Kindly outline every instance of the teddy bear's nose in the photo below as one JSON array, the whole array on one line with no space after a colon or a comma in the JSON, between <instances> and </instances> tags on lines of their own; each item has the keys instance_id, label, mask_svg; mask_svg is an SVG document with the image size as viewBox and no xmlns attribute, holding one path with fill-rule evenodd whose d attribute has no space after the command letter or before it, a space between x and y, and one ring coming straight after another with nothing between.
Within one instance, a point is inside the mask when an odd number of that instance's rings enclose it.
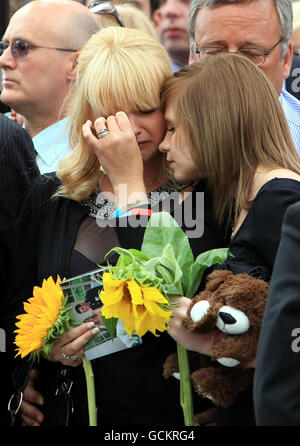
<instances>
[{"instance_id":1,"label":"teddy bear's nose","mask_svg":"<svg viewBox=\"0 0 300 446\"><path fill-rule=\"evenodd\" d=\"M237 322L235 318L229 313L223 312L219 312L219 316L225 324L235 324Z\"/></svg>"}]
</instances>

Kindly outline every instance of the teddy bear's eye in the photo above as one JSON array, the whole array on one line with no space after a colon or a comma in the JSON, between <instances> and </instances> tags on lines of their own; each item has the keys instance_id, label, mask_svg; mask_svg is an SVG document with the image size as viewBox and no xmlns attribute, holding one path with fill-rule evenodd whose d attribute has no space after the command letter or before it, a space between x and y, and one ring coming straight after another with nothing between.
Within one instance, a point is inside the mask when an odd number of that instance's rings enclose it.
<instances>
[{"instance_id":1,"label":"teddy bear's eye","mask_svg":"<svg viewBox=\"0 0 300 446\"><path fill-rule=\"evenodd\" d=\"M250 324L249 320L245 313L232 307L228 306L224 306L220 308L216 325L219 329L225 333L233 335L243 333L249 330Z\"/></svg>"}]
</instances>

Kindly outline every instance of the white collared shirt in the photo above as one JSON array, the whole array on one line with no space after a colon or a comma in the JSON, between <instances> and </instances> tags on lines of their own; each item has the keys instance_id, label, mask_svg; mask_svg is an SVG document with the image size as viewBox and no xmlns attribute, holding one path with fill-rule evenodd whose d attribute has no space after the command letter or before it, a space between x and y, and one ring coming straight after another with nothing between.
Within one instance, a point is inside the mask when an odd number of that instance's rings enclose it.
<instances>
[{"instance_id":1,"label":"white collared shirt","mask_svg":"<svg viewBox=\"0 0 300 446\"><path fill-rule=\"evenodd\" d=\"M33 142L37 154L36 161L41 174L53 172L57 171L58 167L59 161L68 154L70 150L69 141L69 132L68 130L69 118L67 117L46 128L32 138Z\"/></svg>"},{"instance_id":2,"label":"white collared shirt","mask_svg":"<svg viewBox=\"0 0 300 446\"><path fill-rule=\"evenodd\" d=\"M283 88L281 94L279 98L289 127L292 139L295 147L298 153L300 154L300 101Z\"/></svg>"}]
</instances>

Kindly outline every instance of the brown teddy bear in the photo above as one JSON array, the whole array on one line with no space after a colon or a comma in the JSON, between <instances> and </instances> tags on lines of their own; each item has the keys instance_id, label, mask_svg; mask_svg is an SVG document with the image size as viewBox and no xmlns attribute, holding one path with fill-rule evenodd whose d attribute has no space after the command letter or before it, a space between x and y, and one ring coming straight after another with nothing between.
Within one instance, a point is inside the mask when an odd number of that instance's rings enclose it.
<instances>
[{"instance_id":1,"label":"brown teddy bear","mask_svg":"<svg viewBox=\"0 0 300 446\"><path fill-rule=\"evenodd\" d=\"M184 325L190 330L202 333L213 332L212 338L211 357L195 353L190 353L190 367L193 372L191 377L198 394L211 399L215 405L226 407L232 404L239 393L250 385L253 377L253 369L244 367L248 362L255 358L261 324L268 292L268 283L247 274L234 274L227 270L216 270L208 276L205 290L201 292L192 299ZM166 378L173 376L178 377L178 367L177 354L168 357L164 365L164 374Z\"/></svg>"}]
</instances>

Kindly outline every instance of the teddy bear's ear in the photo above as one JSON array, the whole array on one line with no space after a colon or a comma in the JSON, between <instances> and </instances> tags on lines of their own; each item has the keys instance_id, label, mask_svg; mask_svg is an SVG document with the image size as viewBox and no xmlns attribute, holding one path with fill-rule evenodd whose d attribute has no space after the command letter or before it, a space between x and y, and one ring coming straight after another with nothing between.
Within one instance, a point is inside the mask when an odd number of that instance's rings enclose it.
<instances>
[{"instance_id":1,"label":"teddy bear's ear","mask_svg":"<svg viewBox=\"0 0 300 446\"><path fill-rule=\"evenodd\" d=\"M228 270L217 270L213 272L207 277L206 289L212 292L216 291L220 285L233 276L232 272Z\"/></svg>"}]
</instances>

